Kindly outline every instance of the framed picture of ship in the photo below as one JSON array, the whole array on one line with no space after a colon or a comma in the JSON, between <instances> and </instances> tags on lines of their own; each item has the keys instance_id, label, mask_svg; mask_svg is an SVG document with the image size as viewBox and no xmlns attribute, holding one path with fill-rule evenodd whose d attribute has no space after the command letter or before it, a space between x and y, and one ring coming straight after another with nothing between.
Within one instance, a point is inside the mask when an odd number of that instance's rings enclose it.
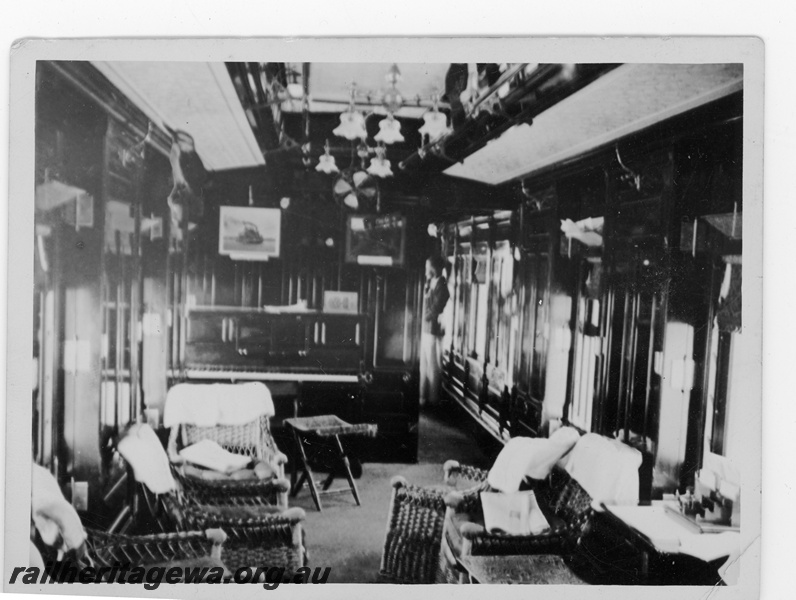
<instances>
[{"instance_id":1,"label":"framed picture of ship","mask_svg":"<svg viewBox=\"0 0 796 600\"><path fill-rule=\"evenodd\" d=\"M280 256L281 221L281 210L276 208L241 207L232 206L221 206L219 220L219 254L229 256L234 260L244 260L263 261Z\"/></svg>"}]
</instances>

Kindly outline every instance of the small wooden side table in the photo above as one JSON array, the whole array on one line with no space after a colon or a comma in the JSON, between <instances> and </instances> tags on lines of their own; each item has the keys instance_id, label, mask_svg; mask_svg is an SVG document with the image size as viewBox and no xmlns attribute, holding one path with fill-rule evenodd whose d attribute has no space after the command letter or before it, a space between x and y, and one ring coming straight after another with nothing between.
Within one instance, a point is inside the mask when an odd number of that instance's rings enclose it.
<instances>
[{"instance_id":1,"label":"small wooden side table","mask_svg":"<svg viewBox=\"0 0 796 600\"><path fill-rule=\"evenodd\" d=\"M284 424L291 429L298 454L298 460L294 460L291 479L291 496L296 496L306 482L318 510L322 511L320 496L324 495L351 492L358 507L361 504L358 491L350 467L350 463L339 437L345 435L376 436L377 424L350 424L335 415L320 415L318 416L285 419ZM307 438L332 438L335 443L337 455L348 481L349 488L329 489L335 477L335 465L330 465L330 472L324 481L316 483L314 474L311 469L304 445Z\"/></svg>"},{"instance_id":2,"label":"small wooden side table","mask_svg":"<svg viewBox=\"0 0 796 600\"><path fill-rule=\"evenodd\" d=\"M464 556L457 560L466 572L470 583L493 584L524 584L547 585L583 585L587 583L573 573L565 563L561 556L553 555L529 555L493 556Z\"/></svg>"}]
</instances>

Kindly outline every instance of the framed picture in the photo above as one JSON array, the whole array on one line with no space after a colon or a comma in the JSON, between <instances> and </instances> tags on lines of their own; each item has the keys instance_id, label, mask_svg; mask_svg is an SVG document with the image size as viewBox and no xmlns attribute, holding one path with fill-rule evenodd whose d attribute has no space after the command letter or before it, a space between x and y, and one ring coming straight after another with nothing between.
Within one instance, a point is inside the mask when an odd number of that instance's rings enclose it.
<instances>
[{"instance_id":1,"label":"framed picture","mask_svg":"<svg viewBox=\"0 0 796 600\"><path fill-rule=\"evenodd\" d=\"M329 313L357 314L359 310L358 296L357 292L327 291L324 294L323 311Z\"/></svg>"},{"instance_id":2,"label":"framed picture","mask_svg":"<svg viewBox=\"0 0 796 600\"><path fill-rule=\"evenodd\" d=\"M219 225L219 254L229 256L235 260L266 260L280 257L281 217L281 210L277 208L269 208L222 206L220 210Z\"/></svg>"},{"instance_id":3,"label":"framed picture","mask_svg":"<svg viewBox=\"0 0 796 600\"><path fill-rule=\"evenodd\" d=\"M345 262L379 266L403 266L406 240L406 218L399 213L383 215L349 215L347 221Z\"/></svg>"}]
</instances>

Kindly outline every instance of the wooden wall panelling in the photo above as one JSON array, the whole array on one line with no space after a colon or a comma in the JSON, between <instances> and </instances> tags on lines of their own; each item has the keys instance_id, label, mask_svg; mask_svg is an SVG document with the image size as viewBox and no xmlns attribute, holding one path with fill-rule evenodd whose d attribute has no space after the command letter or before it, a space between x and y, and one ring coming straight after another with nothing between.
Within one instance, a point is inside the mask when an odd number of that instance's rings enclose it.
<instances>
[{"instance_id":1,"label":"wooden wall panelling","mask_svg":"<svg viewBox=\"0 0 796 600\"><path fill-rule=\"evenodd\" d=\"M53 372L44 375L51 383L39 392L44 394L45 419L52 433L43 452L45 460L52 458L52 464L60 481L73 476L94 485L97 480L100 351L101 341L98 273L103 241L102 181L101 170L105 115L42 64L36 99L37 124L36 131L36 176L38 185L47 177L83 189L93 196L93 227L75 226L73 202L46 212L37 212L37 223L51 225L51 276L46 284L45 302L51 314L46 317L43 355L48 357L44 367ZM84 415L95 415L93 419L86 419Z\"/></svg>"}]
</instances>

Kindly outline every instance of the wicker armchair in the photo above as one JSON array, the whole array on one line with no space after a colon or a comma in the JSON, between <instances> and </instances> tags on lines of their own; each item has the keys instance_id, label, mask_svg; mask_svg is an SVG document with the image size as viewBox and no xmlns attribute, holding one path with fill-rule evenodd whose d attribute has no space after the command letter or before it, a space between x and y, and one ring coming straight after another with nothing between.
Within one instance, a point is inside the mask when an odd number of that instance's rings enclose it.
<instances>
[{"instance_id":1,"label":"wicker armchair","mask_svg":"<svg viewBox=\"0 0 796 600\"><path fill-rule=\"evenodd\" d=\"M446 509L445 496L458 486L465 486L469 491L479 489L484 485L485 473L475 468L460 465L453 460L444 464L444 477L447 487L429 488L409 484L405 478L400 476L394 477L391 482L393 489L380 568L380 576L384 581L396 583L416 583L423 584L444 581L445 570L441 570L440 548Z\"/></svg>"},{"instance_id":2,"label":"wicker armchair","mask_svg":"<svg viewBox=\"0 0 796 600\"><path fill-rule=\"evenodd\" d=\"M139 424L131 427L126 436L128 440L135 438L135 444L119 442L118 448L130 467L137 484L137 495L148 514L143 525L155 527L164 532L216 528L221 529L228 535L224 560L231 569L265 565L283 567L287 570L293 570L306 565L307 558L302 525L305 515L302 508L285 509L265 504L257 497L257 493L270 494L277 485L280 492L286 492L289 486L287 480L268 481L252 480L234 481L194 481L190 478L172 479L167 454L149 425Z\"/></svg>"},{"instance_id":3,"label":"wicker armchair","mask_svg":"<svg viewBox=\"0 0 796 600\"><path fill-rule=\"evenodd\" d=\"M211 389L215 392L229 395L228 403L232 404L243 385L249 388L256 385L254 393L261 393L265 398L264 402L269 406L269 410L242 424L217 424L213 426L202 426L182 421L171 428L167 449L175 474L181 485L205 503L213 504L274 505L287 508L289 485L285 486L285 465L288 457L277 448L270 427L270 417L273 413L273 405L267 387L258 382L254 384L227 385L180 384L171 388L167 397L166 411L183 400L187 389L200 390ZM199 478L189 473L178 451L203 440L211 440L229 452L248 457L253 461L268 464L275 474L271 486L258 479L247 479L227 481L210 481Z\"/></svg>"},{"instance_id":4,"label":"wicker armchair","mask_svg":"<svg viewBox=\"0 0 796 600\"><path fill-rule=\"evenodd\" d=\"M534 490L538 501L550 524L550 528L542 533L534 535L508 535L488 532L483 524L483 515L480 499L480 491L491 491L485 480L486 472L481 473L484 479L484 485L462 492L452 492L445 499L447 507L440 563L447 581L452 581L461 577L457 559L469 555L553 555L568 556L575 552L579 542L587 531L592 513L592 499L579 483L560 467L555 467L547 479L538 482Z\"/></svg>"},{"instance_id":5,"label":"wicker armchair","mask_svg":"<svg viewBox=\"0 0 796 600\"><path fill-rule=\"evenodd\" d=\"M228 536L219 528L205 528L201 531L190 531L137 536L103 532L84 528L78 513L65 499L59 485L53 475L46 469L34 463L32 470L31 499L31 560L36 561L37 552L43 568L48 571L51 578L62 582L77 577L77 569L84 566L101 567L112 567L122 565L133 567L158 565L163 566L193 566L223 569L225 575L230 574L222 560L222 545ZM77 568L62 569L62 566Z\"/></svg>"}]
</instances>

